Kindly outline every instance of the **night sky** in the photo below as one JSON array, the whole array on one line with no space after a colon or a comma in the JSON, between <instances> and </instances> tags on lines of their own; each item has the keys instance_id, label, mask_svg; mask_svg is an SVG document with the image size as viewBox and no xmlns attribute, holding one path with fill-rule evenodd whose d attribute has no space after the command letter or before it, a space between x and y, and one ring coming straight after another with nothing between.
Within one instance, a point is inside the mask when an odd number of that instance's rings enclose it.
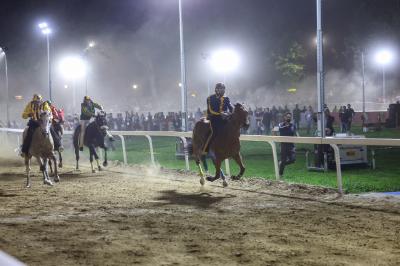
<instances>
[{"instance_id":1,"label":"night sky","mask_svg":"<svg viewBox=\"0 0 400 266\"><path fill-rule=\"evenodd\" d=\"M38 91L47 97L47 64L45 39L36 26L43 19L50 24L54 32L51 37L54 89L55 99L66 105L71 94L63 89L63 85L69 82L62 79L57 71L57 63L62 56L69 54L81 54L89 40L95 40L98 45L89 55L90 66L89 94L104 102L111 109L121 111L133 105L145 111L154 108L150 102L166 109L179 109L179 89L176 85L180 78L179 53L178 0L41 0L3 0L0 12L0 45L8 48L8 54L11 96L20 94L29 99L32 93ZM241 68L227 77L227 84L236 98L251 101L251 94L267 92L269 88L279 87L274 62L275 55L283 54L294 41L300 43L307 52L306 65L307 76L312 80L315 72L315 46L312 41L315 35L315 0L183 0L188 83L189 93L195 92L199 97L190 100L194 110L204 101L208 75L212 83L219 81L221 77L209 72L200 54L218 48L227 46L237 50L241 55ZM326 71L343 71L348 73L357 69L357 51L372 52L374 46L390 44L396 50L400 39L400 0L324 0L323 5L324 31L326 39L324 55ZM392 91L396 93L398 65L387 71L392 81ZM371 84L379 83L377 70L370 66ZM82 97L83 81L75 83ZM140 85L139 91L131 91L132 82ZM303 97L310 98L305 92ZM309 83L310 88L316 84ZM266 105L271 104L265 99Z\"/></svg>"}]
</instances>

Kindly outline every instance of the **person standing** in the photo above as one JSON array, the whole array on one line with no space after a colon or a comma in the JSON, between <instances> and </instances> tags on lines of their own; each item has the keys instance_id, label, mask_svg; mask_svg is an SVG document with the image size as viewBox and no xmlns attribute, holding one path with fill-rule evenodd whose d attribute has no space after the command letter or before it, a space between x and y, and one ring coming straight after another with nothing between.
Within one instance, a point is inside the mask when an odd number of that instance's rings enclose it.
<instances>
[{"instance_id":1,"label":"person standing","mask_svg":"<svg viewBox=\"0 0 400 266\"><path fill-rule=\"evenodd\" d=\"M285 166L294 163L296 159L295 155L296 155L295 147L294 143L281 143L281 150L279 166L279 175L281 176L283 175ZM279 130L280 136L296 136L296 126L291 122L292 118L291 112L287 112L284 117L284 122L283 122L279 124Z\"/></svg>"},{"instance_id":2,"label":"person standing","mask_svg":"<svg viewBox=\"0 0 400 266\"><path fill-rule=\"evenodd\" d=\"M293 117L294 123L297 129L301 128L300 127L300 121L301 111L298 106L298 104L296 104L294 109L293 110Z\"/></svg>"},{"instance_id":3,"label":"person standing","mask_svg":"<svg viewBox=\"0 0 400 266\"><path fill-rule=\"evenodd\" d=\"M307 134L310 135L312 126L313 118L313 110L311 106L310 105L305 113L305 117L307 128Z\"/></svg>"},{"instance_id":4,"label":"person standing","mask_svg":"<svg viewBox=\"0 0 400 266\"><path fill-rule=\"evenodd\" d=\"M347 131L348 122L348 118L347 117L348 113L346 109L346 106L342 106L341 111L341 113L339 115L341 122L340 120L341 124L341 133L346 133Z\"/></svg>"},{"instance_id":5,"label":"person standing","mask_svg":"<svg viewBox=\"0 0 400 266\"><path fill-rule=\"evenodd\" d=\"M350 132L351 130L352 121L355 115L355 111L354 110L349 103L347 106L346 112L347 110L347 132Z\"/></svg>"},{"instance_id":6,"label":"person standing","mask_svg":"<svg viewBox=\"0 0 400 266\"><path fill-rule=\"evenodd\" d=\"M266 108L263 115L262 122L264 126L265 130L265 134L268 135L271 133L271 124L272 114L269 108Z\"/></svg>"}]
</instances>

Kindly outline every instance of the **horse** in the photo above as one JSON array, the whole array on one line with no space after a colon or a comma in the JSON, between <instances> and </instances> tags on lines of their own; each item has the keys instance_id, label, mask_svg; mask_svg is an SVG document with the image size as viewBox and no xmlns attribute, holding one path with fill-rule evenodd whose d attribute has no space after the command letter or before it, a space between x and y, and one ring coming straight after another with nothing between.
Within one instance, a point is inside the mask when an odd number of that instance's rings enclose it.
<instances>
[{"instance_id":1,"label":"horse","mask_svg":"<svg viewBox=\"0 0 400 266\"><path fill-rule=\"evenodd\" d=\"M249 124L248 112L243 104L237 103L234 106L234 110L232 114L228 119L226 123L217 136L214 136L208 148L213 156L213 162L216 169L216 173L214 177L208 176L207 180L212 182L222 177L224 188L228 185L223 174L221 176L221 164L224 159L233 158L240 168L239 175L230 177L233 180L239 180L245 172L245 168L243 164L240 152L240 140L239 140L241 128L248 128L250 123ZM211 133L211 128L210 121L203 118L194 125L192 140L193 146L193 155L199 170L201 186L205 184L204 173L200 164L202 154L203 155L205 146Z\"/></svg>"},{"instance_id":2,"label":"horse","mask_svg":"<svg viewBox=\"0 0 400 266\"><path fill-rule=\"evenodd\" d=\"M62 143L62 139L64 132L63 123L64 125L64 109L63 111L62 109L58 111L58 118L60 119L53 119L51 127L52 135L54 141L54 137L59 138L60 145L54 145L54 151L58 153L59 160L58 161L58 167L62 169L63 163L62 157L61 153L63 152ZM53 170L51 162L49 160L50 172L53 173ZM56 163L56 161L53 162Z\"/></svg>"},{"instance_id":3,"label":"horse","mask_svg":"<svg viewBox=\"0 0 400 266\"><path fill-rule=\"evenodd\" d=\"M28 153L24 155L26 169L27 179L26 187L31 187L30 174L30 162L32 157L36 158L40 166L40 169L43 175L44 184L52 186L53 184L49 176L47 169L47 165L49 160L53 160L56 162L56 158L53 151L54 150L54 146L52 137L50 133L51 118L51 114L48 110L40 114L39 122L40 126L36 128L33 134L32 141ZM54 181L59 183L58 168L55 162L55 174ZM23 135L24 139L27 133L27 129L25 129Z\"/></svg>"},{"instance_id":4,"label":"horse","mask_svg":"<svg viewBox=\"0 0 400 266\"><path fill-rule=\"evenodd\" d=\"M103 170L99 163L99 157L96 151L96 148L99 147L104 150L104 160L103 165L105 168L108 164L107 159L107 147L105 144L104 139L106 135L108 127L107 128L106 112L99 112L96 116L94 121L93 121L87 126L84 137L84 145L89 148L91 168L93 173L97 172L96 171L93 165L93 157L95 158L97 165L98 170L101 171ZM78 125L75 130L73 136L73 142L76 158L76 170L79 170L79 137L81 129L81 125Z\"/></svg>"}]
</instances>

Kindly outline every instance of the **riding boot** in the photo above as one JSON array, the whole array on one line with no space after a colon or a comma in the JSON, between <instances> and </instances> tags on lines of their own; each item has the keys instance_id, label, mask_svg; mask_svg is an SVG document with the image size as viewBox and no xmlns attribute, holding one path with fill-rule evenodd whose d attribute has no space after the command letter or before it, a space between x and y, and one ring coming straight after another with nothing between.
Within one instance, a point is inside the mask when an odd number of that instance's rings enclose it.
<instances>
[{"instance_id":1,"label":"riding boot","mask_svg":"<svg viewBox=\"0 0 400 266\"><path fill-rule=\"evenodd\" d=\"M55 131L53 127L50 127L50 132L53 139L54 147L55 150L59 150L60 146L61 148L61 143L60 138L56 132Z\"/></svg>"},{"instance_id":2,"label":"riding boot","mask_svg":"<svg viewBox=\"0 0 400 266\"><path fill-rule=\"evenodd\" d=\"M34 132L37 127L39 127L39 124L35 121L31 119L28 123L28 127L27 134L23 141L22 149L21 150L21 155L22 157L29 152L29 150L32 140Z\"/></svg>"}]
</instances>

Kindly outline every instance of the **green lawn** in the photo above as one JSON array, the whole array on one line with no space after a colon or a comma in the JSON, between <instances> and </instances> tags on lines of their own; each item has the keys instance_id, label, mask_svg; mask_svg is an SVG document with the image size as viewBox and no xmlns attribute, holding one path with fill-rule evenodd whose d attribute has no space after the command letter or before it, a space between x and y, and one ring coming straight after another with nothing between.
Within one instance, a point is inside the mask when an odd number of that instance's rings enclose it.
<instances>
[{"instance_id":1,"label":"green lawn","mask_svg":"<svg viewBox=\"0 0 400 266\"><path fill-rule=\"evenodd\" d=\"M398 164L400 161L400 149L389 149L385 148L376 150L376 170L368 168L360 169L346 169L342 170L344 189L348 192L352 193L374 191L400 191L400 168ZM272 152L269 143L253 142L249 142L243 141L241 150L246 168L245 177L259 177L269 179L275 179L273 164ZM336 187L336 171L329 171L326 173L307 171L306 167L305 154L306 149L313 149L313 145L297 145L297 159L296 163L286 167L283 179L288 182L318 185L329 187ZM175 158L175 148L176 138L166 137L153 137L153 145L155 154L155 158L158 164L163 167L173 169L185 169L185 162ZM150 164L150 154L147 139L144 137L128 137L126 141L128 164ZM384 131L366 133L367 137L393 138L398 138L400 135L398 130L386 129ZM121 143L117 140L115 144L117 150L110 152L109 159L122 161ZM232 161L230 161L231 169L231 173L238 173L238 166ZM192 171L197 170L194 163L191 159L190 166ZM211 174L215 170L211 167ZM354 131L360 131L360 128Z\"/></svg>"}]
</instances>

